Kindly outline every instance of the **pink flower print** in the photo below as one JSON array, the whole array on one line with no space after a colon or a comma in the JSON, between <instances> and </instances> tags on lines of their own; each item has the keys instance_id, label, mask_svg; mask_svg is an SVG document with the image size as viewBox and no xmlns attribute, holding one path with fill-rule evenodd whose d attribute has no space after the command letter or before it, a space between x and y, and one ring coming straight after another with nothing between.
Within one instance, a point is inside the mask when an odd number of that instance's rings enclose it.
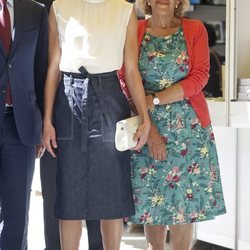
<instances>
[{"instance_id":1,"label":"pink flower print","mask_svg":"<svg viewBox=\"0 0 250 250\"><path fill-rule=\"evenodd\" d=\"M185 57L186 59L187 53L186 51L182 51L181 55L184 59Z\"/></svg>"},{"instance_id":2,"label":"pink flower print","mask_svg":"<svg viewBox=\"0 0 250 250\"><path fill-rule=\"evenodd\" d=\"M141 169L140 170L140 175L141 179L144 179L148 173L148 168L143 168Z\"/></svg>"},{"instance_id":3,"label":"pink flower print","mask_svg":"<svg viewBox=\"0 0 250 250\"><path fill-rule=\"evenodd\" d=\"M180 167L176 166L174 168L173 166L172 172L175 173L179 173L179 168Z\"/></svg>"},{"instance_id":4,"label":"pink flower print","mask_svg":"<svg viewBox=\"0 0 250 250\"><path fill-rule=\"evenodd\" d=\"M176 63L179 64L188 64L188 59L186 51L182 51L181 53L176 60Z\"/></svg>"},{"instance_id":5,"label":"pink flower print","mask_svg":"<svg viewBox=\"0 0 250 250\"><path fill-rule=\"evenodd\" d=\"M172 179L173 182L178 182L180 178L180 177L176 175L177 176L173 176Z\"/></svg>"},{"instance_id":6,"label":"pink flower print","mask_svg":"<svg viewBox=\"0 0 250 250\"><path fill-rule=\"evenodd\" d=\"M195 222L197 218L198 214L196 212L192 212L189 217L191 218L191 222Z\"/></svg>"},{"instance_id":7,"label":"pink flower print","mask_svg":"<svg viewBox=\"0 0 250 250\"><path fill-rule=\"evenodd\" d=\"M182 72L184 72L185 68L182 66L178 68L180 69L179 70Z\"/></svg>"},{"instance_id":8,"label":"pink flower print","mask_svg":"<svg viewBox=\"0 0 250 250\"><path fill-rule=\"evenodd\" d=\"M182 60L179 56L176 61L177 64L181 64L182 62Z\"/></svg>"},{"instance_id":9,"label":"pink flower print","mask_svg":"<svg viewBox=\"0 0 250 250\"><path fill-rule=\"evenodd\" d=\"M188 64L188 58L187 53L188 52L184 51L182 53L183 60L183 64L186 65Z\"/></svg>"},{"instance_id":10,"label":"pink flower print","mask_svg":"<svg viewBox=\"0 0 250 250\"><path fill-rule=\"evenodd\" d=\"M172 189L174 188L174 184L172 183L171 182L168 186Z\"/></svg>"},{"instance_id":11,"label":"pink flower print","mask_svg":"<svg viewBox=\"0 0 250 250\"><path fill-rule=\"evenodd\" d=\"M197 163L193 163L192 166L188 166L187 171L188 169L188 173L199 174L200 174L200 169L198 164Z\"/></svg>"},{"instance_id":12,"label":"pink flower print","mask_svg":"<svg viewBox=\"0 0 250 250\"><path fill-rule=\"evenodd\" d=\"M198 163L193 163L192 166L194 168L198 168L199 164L198 166Z\"/></svg>"},{"instance_id":13,"label":"pink flower print","mask_svg":"<svg viewBox=\"0 0 250 250\"><path fill-rule=\"evenodd\" d=\"M169 138L162 136L161 136L161 138L165 145L166 143L167 145L168 139Z\"/></svg>"},{"instance_id":14,"label":"pink flower print","mask_svg":"<svg viewBox=\"0 0 250 250\"><path fill-rule=\"evenodd\" d=\"M186 149L188 148L181 150L181 156L184 157L187 153L188 150Z\"/></svg>"},{"instance_id":15,"label":"pink flower print","mask_svg":"<svg viewBox=\"0 0 250 250\"><path fill-rule=\"evenodd\" d=\"M174 167L173 167L172 171L170 171L166 177L166 181L172 182L176 182L175 183L179 181L180 179L179 174L180 176L180 172L178 167L176 166Z\"/></svg>"},{"instance_id":16,"label":"pink flower print","mask_svg":"<svg viewBox=\"0 0 250 250\"><path fill-rule=\"evenodd\" d=\"M156 57L157 56L157 52L153 51L154 52L148 52L148 60L150 61Z\"/></svg>"},{"instance_id":17,"label":"pink flower print","mask_svg":"<svg viewBox=\"0 0 250 250\"><path fill-rule=\"evenodd\" d=\"M146 212L141 216L140 215L139 221L140 219L140 222L152 223L152 218L150 213Z\"/></svg>"},{"instance_id":18,"label":"pink flower print","mask_svg":"<svg viewBox=\"0 0 250 250\"><path fill-rule=\"evenodd\" d=\"M155 165L154 164L150 164L149 169L154 169L155 167Z\"/></svg>"},{"instance_id":19,"label":"pink flower print","mask_svg":"<svg viewBox=\"0 0 250 250\"><path fill-rule=\"evenodd\" d=\"M177 129L180 129L184 127L183 121L181 117L178 117L177 120L177 127L176 125Z\"/></svg>"},{"instance_id":20,"label":"pink flower print","mask_svg":"<svg viewBox=\"0 0 250 250\"><path fill-rule=\"evenodd\" d=\"M210 180L213 181L217 180L217 174L216 170L214 166L210 166Z\"/></svg>"},{"instance_id":21,"label":"pink flower print","mask_svg":"<svg viewBox=\"0 0 250 250\"><path fill-rule=\"evenodd\" d=\"M213 142L215 140L214 133L212 131L210 134L210 138Z\"/></svg>"},{"instance_id":22,"label":"pink flower print","mask_svg":"<svg viewBox=\"0 0 250 250\"><path fill-rule=\"evenodd\" d=\"M194 223L196 220L196 218L192 218L191 221L191 223Z\"/></svg>"},{"instance_id":23,"label":"pink flower print","mask_svg":"<svg viewBox=\"0 0 250 250\"><path fill-rule=\"evenodd\" d=\"M196 174L200 174L200 169L198 164L193 164L193 173Z\"/></svg>"},{"instance_id":24,"label":"pink flower print","mask_svg":"<svg viewBox=\"0 0 250 250\"><path fill-rule=\"evenodd\" d=\"M191 123L191 129L193 129L199 124L199 120L196 118L192 120Z\"/></svg>"},{"instance_id":25,"label":"pink flower print","mask_svg":"<svg viewBox=\"0 0 250 250\"><path fill-rule=\"evenodd\" d=\"M167 175L166 180L167 181L171 181L172 179L172 175Z\"/></svg>"},{"instance_id":26,"label":"pink flower print","mask_svg":"<svg viewBox=\"0 0 250 250\"><path fill-rule=\"evenodd\" d=\"M193 129L198 125L196 124L192 124L191 127L191 129Z\"/></svg>"},{"instance_id":27,"label":"pink flower print","mask_svg":"<svg viewBox=\"0 0 250 250\"><path fill-rule=\"evenodd\" d=\"M218 204L217 203L216 199L213 199L212 204L214 207Z\"/></svg>"},{"instance_id":28,"label":"pink flower print","mask_svg":"<svg viewBox=\"0 0 250 250\"><path fill-rule=\"evenodd\" d=\"M182 143L182 151L181 149L180 153L183 158L187 153L187 147L185 143Z\"/></svg>"},{"instance_id":29,"label":"pink flower print","mask_svg":"<svg viewBox=\"0 0 250 250\"><path fill-rule=\"evenodd\" d=\"M197 213L196 212L192 212L190 215L191 218L196 218L197 217Z\"/></svg>"}]
</instances>

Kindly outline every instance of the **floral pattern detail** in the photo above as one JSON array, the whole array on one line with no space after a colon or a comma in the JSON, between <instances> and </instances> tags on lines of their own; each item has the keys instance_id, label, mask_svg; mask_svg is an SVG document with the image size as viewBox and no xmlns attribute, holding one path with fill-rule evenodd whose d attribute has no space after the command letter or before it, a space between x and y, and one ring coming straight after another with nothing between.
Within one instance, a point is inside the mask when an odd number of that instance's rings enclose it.
<instances>
[{"instance_id":1,"label":"floral pattern detail","mask_svg":"<svg viewBox=\"0 0 250 250\"><path fill-rule=\"evenodd\" d=\"M222 214L226 212L221 183L218 160L214 135L211 126L202 128L197 116L188 99L166 105L161 105L156 107L150 112L151 118L158 129L166 145L167 157L166 161L158 161L150 157L147 145L132 154L132 179L133 193L136 211L135 215L129 218L131 222L142 224L166 225L190 223L214 219L218 215ZM188 72L188 55L182 29L181 27L177 32L170 36L163 38L146 33L143 40L140 53L139 65L143 80L145 89L157 92L169 87L184 78Z\"/></svg>"}]
</instances>

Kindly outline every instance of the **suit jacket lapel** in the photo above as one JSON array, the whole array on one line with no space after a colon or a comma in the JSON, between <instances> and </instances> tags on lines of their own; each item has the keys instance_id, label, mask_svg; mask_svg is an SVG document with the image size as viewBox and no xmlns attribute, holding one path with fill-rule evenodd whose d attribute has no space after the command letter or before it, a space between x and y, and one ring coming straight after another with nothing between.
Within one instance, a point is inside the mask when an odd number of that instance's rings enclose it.
<instances>
[{"instance_id":1,"label":"suit jacket lapel","mask_svg":"<svg viewBox=\"0 0 250 250\"><path fill-rule=\"evenodd\" d=\"M23 5L24 1L22 0L14 0L14 23L13 28L14 36L14 40L12 43L10 54L9 56L11 56L13 53L15 49L17 44L20 37L20 35L22 31L22 23L24 18L25 10Z\"/></svg>"}]
</instances>

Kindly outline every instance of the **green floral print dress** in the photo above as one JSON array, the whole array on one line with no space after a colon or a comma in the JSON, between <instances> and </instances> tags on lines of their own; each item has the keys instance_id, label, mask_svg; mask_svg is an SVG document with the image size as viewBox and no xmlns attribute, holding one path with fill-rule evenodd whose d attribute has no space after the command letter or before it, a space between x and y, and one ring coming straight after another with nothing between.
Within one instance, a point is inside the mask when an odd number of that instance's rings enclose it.
<instances>
[{"instance_id":1,"label":"green floral print dress","mask_svg":"<svg viewBox=\"0 0 250 250\"><path fill-rule=\"evenodd\" d=\"M222 188L218 160L214 136L211 125L203 129L188 99L184 100L165 105L156 106L154 110L150 111L151 119L158 129L165 143L167 152L167 158L163 161L156 160L149 155L148 146L144 146L141 150L134 152L132 156L132 183L135 207L136 211L135 215L130 218L131 222L139 224L166 225L189 223L214 219L218 215L226 213ZM179 28L177 32L168 37L156 37L150 34L146 33L142 42L139 61L139 66L142 76L145 89L156 92L160 91L172 85L186 77L188 70L188 56L182 28Z\"/></svg>"}]
</instances>

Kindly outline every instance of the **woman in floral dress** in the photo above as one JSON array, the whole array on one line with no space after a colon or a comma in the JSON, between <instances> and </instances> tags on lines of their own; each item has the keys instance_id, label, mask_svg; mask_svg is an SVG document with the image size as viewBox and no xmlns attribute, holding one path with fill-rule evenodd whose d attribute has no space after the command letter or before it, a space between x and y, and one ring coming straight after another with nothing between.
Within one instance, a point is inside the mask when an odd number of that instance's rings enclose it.
<instances>
[{"instance_id":1,"label":"woman in floral dress","mask_svg":"<svg viewBox=\"0 0 250 250\"><path fill-rule=\"evenodd\" d=\"M136 214L130 218L132 222L138 224L144 224L147 242L151 244L154 250L160 250L164 249L166 234L166 224L170 229L171 235L172 249L179 250L191 249L193 233L193 223L214 219L218 215L224 214L226 210L223 196L215 141L207 106L202 90L207 82L209 75L209 49L206 29L200 21L182 18L184 12L189 6L189 0L164 0L160 1L152 0L148 1L142 0L138 3L144 8L146 14L152 14L151 18L139 22L138 32L140 48L139 65L146 93L148 93L147 102L151 118L151 128L147 145L140 150L133 153L132 162L132 183Z\"/></svg>"}]
</instances>

